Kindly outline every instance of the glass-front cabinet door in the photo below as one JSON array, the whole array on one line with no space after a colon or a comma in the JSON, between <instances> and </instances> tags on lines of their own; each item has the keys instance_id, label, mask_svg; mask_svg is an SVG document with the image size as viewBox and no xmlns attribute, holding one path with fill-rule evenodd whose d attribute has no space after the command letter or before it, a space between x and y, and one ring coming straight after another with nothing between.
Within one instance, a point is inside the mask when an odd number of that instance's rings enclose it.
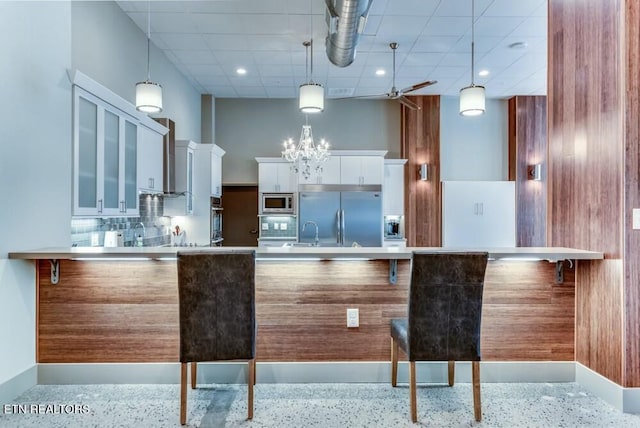
<instances>
[{"instance_id":1,"label":"glass-front cabinet door","mask_svg":"<svg viewBox=\"0 0 640 428\"><path fill-rule=\"evenodd\" d=\"M82 89L74 86L74 134L73 215L84 216L138 216L137 173L137 124L127 119L129 116Z\"/></svg>"}]
</instances>

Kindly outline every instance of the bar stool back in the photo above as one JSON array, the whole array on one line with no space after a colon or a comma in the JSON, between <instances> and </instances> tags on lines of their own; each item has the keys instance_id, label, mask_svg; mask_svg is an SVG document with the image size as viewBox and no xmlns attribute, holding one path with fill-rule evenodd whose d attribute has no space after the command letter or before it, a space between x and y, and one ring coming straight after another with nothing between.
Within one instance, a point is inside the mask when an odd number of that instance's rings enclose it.
<instances>
[{"instance_id":1,"label":"bar stool back","mask_svg":"<svg viewBox=\"0 0 640 428\"><path fill-rule=\"evenodd\" d=\"M398 348L402 349L409 359L410 379L410 404L412 421L417 422L415 361L448 361L448 375L449 385L453 387L454 379L455 361L471 361L475 420L480 421L481 415L479 373L480 349L480 332L482 309L483 286L488 254L483 252L456 253L452 252L432 253L415 251L412 255L408 313L408 318L391 320L392 358L392 387L397 385Z\"/></svg>"},{"instance_id":2,"label":"bar stool back","mask_svg":"<svg viewBox=\"0 0 640 428\"><path fill-rule=\"evenodd\" d=\"M253 418L253 386L255 382L255 355L256 333L255 300L255 251L221 251L201 250L177 253L180 329L181 394L180 407L180 422L183 426L186 422L187 398L186 384L187 374L187 363L191 363L191 387L196 388L197 362L228 360L248 360L248 420Z\"/></svg>"}]
</instances>

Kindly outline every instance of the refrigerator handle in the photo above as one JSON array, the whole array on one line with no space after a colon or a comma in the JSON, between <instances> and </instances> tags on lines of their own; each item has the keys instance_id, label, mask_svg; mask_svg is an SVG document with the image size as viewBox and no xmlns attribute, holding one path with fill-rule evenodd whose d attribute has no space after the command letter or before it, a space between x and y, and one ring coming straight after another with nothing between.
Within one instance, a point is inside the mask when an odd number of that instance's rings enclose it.
<instances>
[{"instance_id":1,"label":"refrigerator handle","mask_svg":"<svg viewBox=\"0 0 640 428\"><path fill-rule=\"evenodd\" d=\"M341 210L341 245L344 246L345 236L346 236L345 219L345 214L344 210Z\"/></svg>"},{"instance_id":2,"label":"refrigerator handle","mask_svg":"<svg viewBox=\"0 0 640 428\"><path fill-rule=\"evenodd\" d=\"M337 209L336 214L336 220L337 240L337 244L340 244L341 242L341 219L340 215L341 211Z\"/></svg>"}]
</instances>

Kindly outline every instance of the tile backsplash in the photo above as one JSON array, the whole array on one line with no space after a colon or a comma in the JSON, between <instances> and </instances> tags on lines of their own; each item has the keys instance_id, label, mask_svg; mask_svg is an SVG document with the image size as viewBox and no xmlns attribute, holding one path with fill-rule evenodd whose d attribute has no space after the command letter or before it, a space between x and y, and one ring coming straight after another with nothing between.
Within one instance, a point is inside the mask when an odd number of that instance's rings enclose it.
<instances>
[{"instance_id":1,"label":"tile backsplash","mask_svg":"<svg viewBox=\"0 0 640 428\"><path fill-rule=\"evenodd\" d=\"M139 198L140 208L139 217L71 218L71 238L73 246L104 246L104 231L115 230L122 231L124 246L134 246L137 235L142 233L145 246L154 246L169 245L171 241L170 228L170 217L162 217L163 211L163 197L156 195L141 194Z\"/></svg>"},{"instance_id":2,"label":"tile backsplash","mask_svg":"<svg viewBox=\"0 0 640 428\"><path fill-rule=\"evenodd\" d=\"M294 216L260 216L260 238L290 238L295 239L297 236L297 218Z\"/></svg>"}]
</instances>

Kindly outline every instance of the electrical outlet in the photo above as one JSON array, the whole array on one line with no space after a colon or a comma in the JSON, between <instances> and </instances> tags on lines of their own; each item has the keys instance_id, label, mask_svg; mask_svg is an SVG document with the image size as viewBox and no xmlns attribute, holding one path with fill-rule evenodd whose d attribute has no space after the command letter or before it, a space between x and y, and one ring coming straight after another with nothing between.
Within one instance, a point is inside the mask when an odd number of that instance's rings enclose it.
<instances>
[{"instance_id":1,"label":"electrical outlet","mask_svg":"<svg viewBox=\"0 0 640 428\"><path fill-rule=\"evenodd\" d=\"M287 230L287 223L281 223L280 226L280 230Z\"/></svg>"},{"instance_id":2,"label":"electrical outlet","mask_svg":"<svg viewBox=\"0 0 640 428\"><path fill-rule=\"evenodd\" d=\"M279 223L273 223L273 229L275 230L279 230Z\"/></svg>"},{"instance_id":3,"label":"electrical outlet","mask_svg":"<svg viewBox=\"0 0 640 428\"><path fill-rule=\"evenodd\" d=\"M348 308L347 311L347 327L350 328L355 328L359 327L359 309L355 308Z\"/></svg>"},{"instance_id":4,"label":"electrical outlet","mask_svg":"<svg viewBox=\"0 0 640 428\"><path fill-rule=\"evenodd\" d=\"M269 224L265 222L266 223L262 223L262 230L268 230L269 228Z\"/></svg>"}]
</instances>

